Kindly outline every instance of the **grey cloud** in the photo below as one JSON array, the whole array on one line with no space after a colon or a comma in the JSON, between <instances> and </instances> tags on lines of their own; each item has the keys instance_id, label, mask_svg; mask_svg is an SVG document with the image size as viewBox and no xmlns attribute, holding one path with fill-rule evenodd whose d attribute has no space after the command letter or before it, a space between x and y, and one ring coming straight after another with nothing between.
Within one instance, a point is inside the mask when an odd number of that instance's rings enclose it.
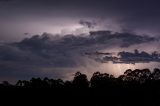
<instances>
[{"instance_id":1,"label":"grey cloud","mask_svg":"<svg viewBox=\"0 0 160 106\"><path fill-rule=\"evenodd\" d=\"M95 59L96 61L104 63L107 62L111 61L112 62L115 64L120 64L118 63L124 64L128 64L143 63L156 62L160 62L160 53L159 53L156 51L155 51L150 54L144 51L140 52L136 49L134 52L135 53L129 52L124 52L126 51L116 53L118 54L117 56L113 56L112 54L108 56L105 56L100 59L101 58Z\"/></svg>"},{"instance_id":2,"label":"grey cloud","mask_svg":"<svg viewBox=\"0 0 160 106\"><path fill-rule=\"evenodd\" d=\"M128 47L134 45L156 41L157 39L152 37L135 35L133 34L117 33L113 33L109 31L94 31L96 32L92 32L87 36L81 36L67 35L63 36L53 35L46 33L42 34L41 36L39 35L35 35L30 38L26 38L23 40L19 42L4 44L0 44L0 76L16 76L16 72L18 77L26 76L30 77L35 76L50 76L51 73L55 76L59 77L61 72L61 75L63 75L71 71L64 71L60 72L57 68L69 68L73 68L77 69L79 67L84 66L85 68L87 59L85 52L86 53L102 50L110 47L112 48L121 46L122 47ZM100 55L110 55L113 53L106 53L96 52ZM112 56L107 59L112 59Z\"/></svg>"},{"instance_id":3,"label":"grey cloud","mask_svg":"<svg viewBox=\"0 0 160 106\"><path fill-rule=\"evenodd\" d=\"M111 31L98 31L94 32L90 32L90 36L94 38L95 40L100 42L101 44L105 44L109 42L109 41L113 41L112 42L117 40L118 41L113 43L120 45L120 47L129 47L129 46L143 43L150 42L158 40L159 39L157 39L153 37L146 36L142 36L134 34L128 33L114 33L113 35Z\"/></svg>"},{"instance_id":4,"label":"grey cloud","mask_svg":"<svg viewBox=\"0 0 160 106\"><path fill-rule=\"evenodd\" d=\"M80 24L86 27L90 28L94 28L96 26L96 22L92 21L94 22L90 21L80 20L79 23Z\"/></svg>"},{"instance_id":5,"label":"grey cloud","mask_svg":"<svg viewBox=\"0 0 160 106\"><path fill-rule=\"evenodd\" d=\"M36 35L30 38L27 38L21 41L22 42L14 43L14 45L15 45L21 49L24 50L28 50L32 52L37 53L42 55L46 53L47 54L51 52L53 52L59 54L59 53L65 55L69 53L73 53L79 51L77 52L84 51L91 51L95 50L96 47L98 51L99 50L105 48L114 46L127 47L134 45L145 43L153 42L158 41L158 39L153 37L143 36L138 35L134 34L126 33L113 33L110 31L93 31L87 36L81 36L67 35L63 37L58 36L50 35L46 33L45 32L42 36ZM111 44L114 43L114 45Z\"/></svg>"},{"instance_id":6,"label":"grey cloud","mask_svg":"<svg viewBox=\"0 0 160 106\"><path fill-rule=\"evenodd\" d=\"M118 46L123 47L128 47L132 45L134 45L156 41L156 38L146 36L142 36L130 34L120 33L111 34L111 32L109 31L96 31L94 32L90 32L90 35L86 36L86 37L70 35L67 35L63 37L57 36L53 36L46 33L45 32L42 36L36 35L30 38L25 39L20 42L10 44L3 46L1 46L1 59L7 60L26 59L30 60L30 62L38 60L38 63L45 64L45 62L52 63L52 65L56 67L57 66L76 66L75 62L78 58L80 56L84 53L87 52L104 49L110 47ZM115 44L113 46L112 42L113 43ZM39 61L39 60L43 60L44 61Z\"/></svg>"},{"instance_id":7,"label":"grey cloud","mask_svg":"<svg viewBox=\"0 0 160 106\"><path fill-rule=\"evenodd\" d=\"M156 51L151 54L148 53L144 51L140 52L137 50L136 49L134 53L126 52L120 52L117 54L121 57L120 60L122 63L141 63L156 62L160 62L160 54L157 52Z\"/></svg>"}]
</instances>

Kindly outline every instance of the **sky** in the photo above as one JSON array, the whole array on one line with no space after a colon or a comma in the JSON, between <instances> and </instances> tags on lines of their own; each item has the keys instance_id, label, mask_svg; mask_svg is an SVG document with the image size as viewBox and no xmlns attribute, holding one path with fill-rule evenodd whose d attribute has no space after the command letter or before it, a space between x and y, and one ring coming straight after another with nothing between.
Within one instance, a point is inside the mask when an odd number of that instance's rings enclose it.
<instances>
[{"instance_id":1,"label":"sky","mask_svg":"<svg viewBox=\"0 0 160 106\"><path fill-rule=\"evenodd\" d=\"M90 76L93 72L98 71L105 72L117 76L123 73L125 69L130 68L134 69L137 68L148 68L152 69L159 66L159 48L160 18L160 11L159 0L0 0L0 81L7 80L13 82L19 79L29 79L32 77L51 77L56 78L71 79L76 71L80 71ZM123 51L126 51L121 55L117 54ZM136 55L135 49L139 51ZM130 55L126 55L128 52ZM110 55L104 53L109 53Z\"/></svg>"}]
</instances>

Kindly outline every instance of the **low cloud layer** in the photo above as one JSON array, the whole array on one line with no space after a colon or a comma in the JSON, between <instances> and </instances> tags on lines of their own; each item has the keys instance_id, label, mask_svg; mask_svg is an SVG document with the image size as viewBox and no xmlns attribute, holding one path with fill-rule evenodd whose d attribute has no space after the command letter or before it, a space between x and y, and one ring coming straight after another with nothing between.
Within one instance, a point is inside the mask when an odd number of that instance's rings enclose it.
<instances>
[{"instance_id":1,"label":"low cloud layer","mask_svg":"<svg viewBox=\"0 0 160 106\"><path fill-rule=\"evenodd\" d=\"M97 56L95 55L102 55L98 58L96 58L94 59L98 62L105 63L112 62L114 64L130 64L143 63L158 62L159 64L160 60L160 53L159 53L156 51L152 52L151 54L144 51L140 52L136 49L133 54L133 52L128 52L122 51L124 52L118 52L116 56L115 57L113 53L102 53L98 52L94 53L95 57ZM92 54L86 54L89 55L94 55Z\"/></svg>"},{"instance_id":2,"label":"low cloud layer","mask_svg":"<svg viewBox=\"0 0 160 106\"><path fill-rule=\"evenodd\" d=\"M127 33L114 33L110 31L93 31L95 32L90 32L90 34L86 36L81 36L67 35L63 36L57 35L50 35L52 34L45 33L41 35L35 35L30 38L26 38L23 40L19 42L6 44L2 43L0 45L0 75L1 79L0 80L5 80L5 78L16 79L24 79L36 76L44 77L47 76L47 77L64 78L70 73L74 73L76 71L81 71L81 67L89 67L87 66L93 64L93 68L97 62L91 59L86 56L86 53L91 53L97 51L106 50L108 49L117 47L122 48L127 48L134 45L137 45L145 43L154 42L158 42L159 40L157 38ZM122 55L126 55L127 54L123 52L119 54L122 56L121 60L126 60L128 63L127 57ZM139 58L135 58L139 60L134 60L139 62L140 58ZM104 57L105 61L108 57Z\"/></svg>"}]
</instances>

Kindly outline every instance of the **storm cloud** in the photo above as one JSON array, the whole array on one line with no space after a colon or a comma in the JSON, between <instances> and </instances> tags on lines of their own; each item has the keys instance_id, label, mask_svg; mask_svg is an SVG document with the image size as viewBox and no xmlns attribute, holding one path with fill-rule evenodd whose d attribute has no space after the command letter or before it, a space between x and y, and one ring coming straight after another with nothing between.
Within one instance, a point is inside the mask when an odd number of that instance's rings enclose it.
<instances>
[{"instance_id":1,"label":"storm cloud","mask_svg":"<svg viewBox=\"0 0 160 106\"><path fill-rule=\"evenodd\" d=\"M88 52L93 52L102 50L110 48L119 47L126 48L130 46L137 45L145 43L153 42L157 42L157 39L153 37L143 36L133 34L125 33L113 33L110 31L92 31L89 35L85 36L66 35L65 36L57 35L53 35L46 33L45 33L41 35L35 35L29 38L26 38L19 42L4 44L6 43L1 43L0 48L0 74L2 77L6 76L6 78L10 76L22 79L23 78L27 78L35 76L43 76L66 77L67 73L72 73L76 71L80 67L85 67L88 65L87 60L91 64L90 60L91 61L96 64L96 61L92 61L94 60L85 55ZM68 71L64 71L64 69L68 69Z\"/></svg>"}]
</instances>

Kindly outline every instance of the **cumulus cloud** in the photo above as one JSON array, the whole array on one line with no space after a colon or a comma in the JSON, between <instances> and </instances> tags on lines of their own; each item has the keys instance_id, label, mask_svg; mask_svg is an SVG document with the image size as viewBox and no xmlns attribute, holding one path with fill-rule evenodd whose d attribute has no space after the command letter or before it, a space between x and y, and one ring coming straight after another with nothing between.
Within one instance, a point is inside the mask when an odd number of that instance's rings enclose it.
<instances>
[{"instance_id":1,"label":"cumulus cloud","mask_svg":"<svg viewBox=\"0 0 160 106\"><path fill-rule=\"evenodd\" d=\"M125 33L113 33L110 31L92 31L89 35L85 36L80 36L68 35L62 36L45 33L40 36L41 35L35 35L30 38L26 38L19 42L12 43L6 44L1 44L0 47L0 76L1 78L5 76L7 76L5 78L9 77L10 76L18 78L18 79L27 78L34 76L48 76L61 77L73 72L73 68L76 71L80 71L81 67L94 67L97 62L98 61L94 61L86 56L86 53L90 53L101 50L110 48L119 47L125 48L134 45L145 43L153 42L157 41L157 39L153 37L143 36L133 34ZM97 54L102 55L110 55L114 53L104 53L96 52ZM112 60L117 59L114 57L104 57L105 61L107 59ZM65 69L69 70L67 71L63 71ZM120 58L123 59L127 59L125 58ZM62 70L61 72L60 69L62 69ZM97 70L92 70L95 71Z\"/></svg>"}]
</instances>

